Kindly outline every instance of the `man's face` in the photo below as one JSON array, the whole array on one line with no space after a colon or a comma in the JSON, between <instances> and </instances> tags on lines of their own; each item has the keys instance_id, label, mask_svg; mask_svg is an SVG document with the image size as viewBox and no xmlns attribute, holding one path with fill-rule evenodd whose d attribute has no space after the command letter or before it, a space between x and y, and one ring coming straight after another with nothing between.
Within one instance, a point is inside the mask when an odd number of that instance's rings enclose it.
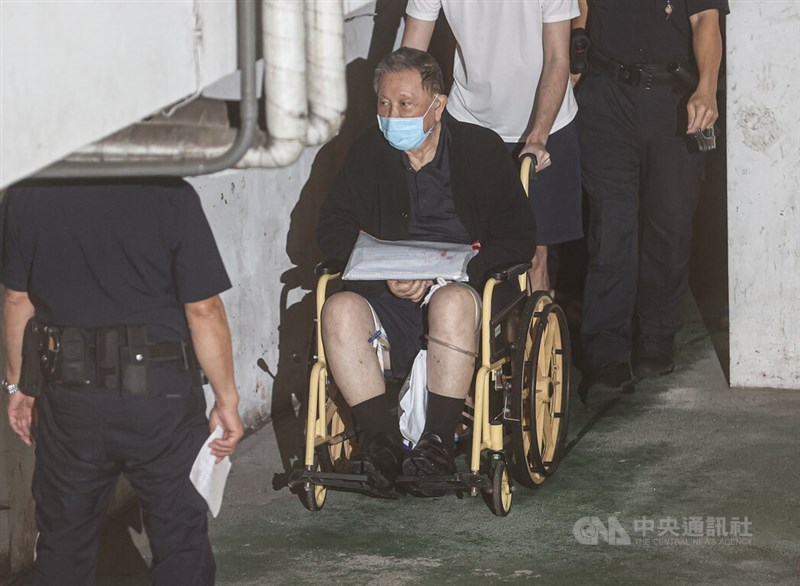
<instances>
[{"instance_id":1,"label":"man's face","mask_svg":"<svg viewBox=\"0 0 800 586\"><path fill-rule=\"evenodd\" d=\"M419 72L412 70L400 72L385 73L381 76L378 89L378 115L386 117L416 117L426 115L423 124L425 131L429 130L441 117L441 108L436 104L429 109L435 97L423 89Z\"/></svg>"}]
</instances>

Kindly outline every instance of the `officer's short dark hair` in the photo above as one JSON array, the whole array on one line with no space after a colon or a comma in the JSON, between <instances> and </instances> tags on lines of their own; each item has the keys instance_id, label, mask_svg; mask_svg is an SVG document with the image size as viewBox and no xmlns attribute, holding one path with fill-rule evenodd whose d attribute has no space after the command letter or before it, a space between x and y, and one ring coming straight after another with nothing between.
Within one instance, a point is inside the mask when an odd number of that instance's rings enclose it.
<instances>
[{"instance_id":1,"label":"officer's short dark hair","mask_svg":"<svg viewBox=\"0 0 800 586\"><path fill-rule=\"evenodd\" d=\"M432 95L444 93L444 83L442 71L438 63L429 53L408 47L403 47L384 57L376 67L374 75L374 89L377 94L380 79L384 73L397 73L411 70L420 72L422 86L424 90Z\"/></svg>"}]
</instances>

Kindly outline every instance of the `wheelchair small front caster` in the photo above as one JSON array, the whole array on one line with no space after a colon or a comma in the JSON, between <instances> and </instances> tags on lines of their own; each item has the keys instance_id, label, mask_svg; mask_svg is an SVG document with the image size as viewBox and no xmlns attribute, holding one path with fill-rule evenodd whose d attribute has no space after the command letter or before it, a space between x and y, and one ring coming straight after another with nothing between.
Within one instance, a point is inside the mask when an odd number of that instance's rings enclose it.
<instances>
[{"instance_id":1,"label":"wheelchair small front caster","mask_svg":"<svg viewBox=\"0 0 800 586\"><path fill-rule=\"evenodd\" d=\"M321 510L325 504L327 493L327 488L322 485L318 485L306 480L297 491L298 496L306 509L313 512ZM315 464L316 471L320 470L319 464Z\"/></svg>"},{"instance_id":2,"label":"wheelchair small front caster","mask_svg":"<svg viewBox=\"0 0 800 586\"><path fill-rule=\"evenodd\" d=\"M496 515L502 517L507 516L511 509L513 493L513 488L509 470L504 460L498 459L491 473L492 488L485 495L490 510Z\"/></svg>"}]
</instances>

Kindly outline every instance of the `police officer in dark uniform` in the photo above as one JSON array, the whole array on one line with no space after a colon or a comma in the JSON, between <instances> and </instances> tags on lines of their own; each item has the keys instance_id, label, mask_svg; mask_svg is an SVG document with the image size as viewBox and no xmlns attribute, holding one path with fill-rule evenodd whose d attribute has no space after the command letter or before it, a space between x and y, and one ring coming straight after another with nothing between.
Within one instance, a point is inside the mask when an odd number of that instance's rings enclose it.
<instances>
[{"instance_id":1,"label":"police officer in dark uniform","mask_svg":"<svg viewBox=\"0 0 800 586\"><path fill-rule=\"evenodd\" d=\"M631 350L635 326L637 334L633 355L636 377L670 373L673 369L674 337L681 326L681 305L687 288L692 222L705 161L699 147L706 148L713 124L718 116L716 93L722 50L719 15L728 11L727 0L588 0L581 0L582 17L573 22L573 36L589 33L588 69L580 83L577 98L583 184L590 197L589 264L585 289L582 335L588 359L590 382L583 390L612 389L632 393Z\"/></svg>"},{"instance_id":2,"label":"police officer in dark uniform","mask_svg":"<svg viewBox=\"0 0 800 586\"><path fill-rule=\"evenodd\" d=\"M189 471L211 428L222 427L224 436L210 445L218 461L232 453L243 434L234 379L230 333L219 293L231 286L196 192L186 183L177 181L147 184L97 183L16 186L9 189L0 206L0 279L5 287L4 322L7 363L3 385L10 396L8 415L13 431L29 445L36 439L36 460L33 484L38 531L33 584L93 585L100 524L121 472L140 496L144 521L153 554L152 580L156 584L214 584L215 565L207 533L207 505L189 480ZM212 385L216 401L208 419L198 363Z\"/></svg>"}]
</instances>

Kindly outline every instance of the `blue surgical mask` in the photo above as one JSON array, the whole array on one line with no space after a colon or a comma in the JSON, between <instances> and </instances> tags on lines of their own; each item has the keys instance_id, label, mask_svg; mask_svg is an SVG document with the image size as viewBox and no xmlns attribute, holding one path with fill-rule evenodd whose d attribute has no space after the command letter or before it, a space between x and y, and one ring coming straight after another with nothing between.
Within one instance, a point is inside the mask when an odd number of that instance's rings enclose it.
<instances>
[{"instance_id":1,"label":"blue surgical mask","mask_svg":"<svg viewBox=\"0 0 800 586\"><path fill-rule=\"evenodd\" d=\"M413 150L419 147L433 130L433 125L428 132L424 132L424 119L440 94L437 94L424 114L418 117L390 117L378 116L379 127L387 141L396 149L403 151Z\"/></svg>"}]
</instances>

